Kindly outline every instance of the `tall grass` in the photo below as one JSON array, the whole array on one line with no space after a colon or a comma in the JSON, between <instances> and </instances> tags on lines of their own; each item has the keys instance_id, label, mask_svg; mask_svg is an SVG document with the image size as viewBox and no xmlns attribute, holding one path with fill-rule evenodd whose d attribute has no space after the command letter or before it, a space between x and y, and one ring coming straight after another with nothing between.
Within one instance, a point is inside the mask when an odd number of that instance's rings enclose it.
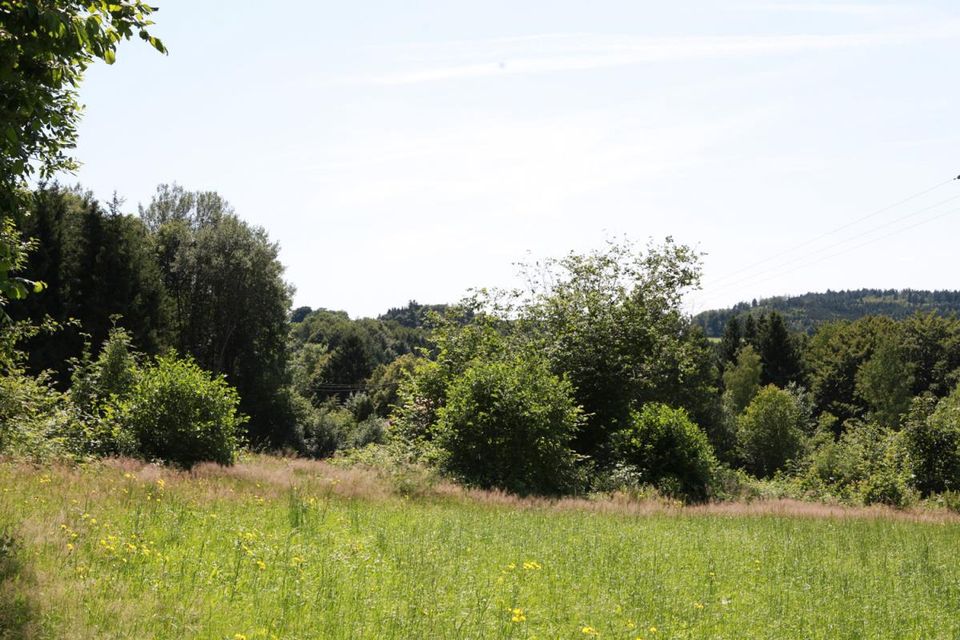
<instances>
[{"instance_id":1,"label":"tall grass","mask_svg":"<svg viewBox=\"0 0 960 640\"><path fill-rule=\"evenodd\" d=\"M36 628L50 637L91 638L570 638L960 638L960 524L949 518L927 522L881 517L881 512L828 512L825 517L798 517L770 512L744 513L652 507L644 514L516 501L499 495L483 501L459 494L413 499L397 497L371 477L324 466L262 459L227 470L205 468L188 475L130 463L47 469L0 464L0 522L16 526L23 557L35 575Z\"/></svg>"}]
</instances>

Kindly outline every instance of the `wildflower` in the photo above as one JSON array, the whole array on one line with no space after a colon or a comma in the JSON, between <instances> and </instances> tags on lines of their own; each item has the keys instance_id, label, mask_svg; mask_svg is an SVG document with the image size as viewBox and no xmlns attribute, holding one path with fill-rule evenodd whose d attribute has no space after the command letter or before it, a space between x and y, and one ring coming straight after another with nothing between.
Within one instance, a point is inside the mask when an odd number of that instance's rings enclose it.
<instances>
[{"instance_id":1,"label":"wildflower","mask_svg":"<svg viewBox=\"0 0 960 640\"><path fill-rule=\"evenodd\" d=\"M241 633L236 633L233 638L233 640L247 640L247 636Z\"/></svg>"},{"instance_id":2,"label":"wildflower","mask_svg":"<svg viewBox=\"0 0 960 640\"><path fill-rule=\"evenodd\" d=\"M68 551L72 551L74 549L74 545L71 543L67 543L66 547Z\"/></svg>"},{"instance_id":3,"label":"wildflower","mask_svg":"<svg viewBox=\"0 0 960 640\"><path fill-rule=\"evenodd\" d=\"M523 570L539 570L543 568L538 562L534 561L525 561L523 564Z\"/></svg>"},{"instance_id":4,"label":"wildflower","mask_svg":"<svg viewBox=\"0 0 960 640\"><path fill-rule=\"evenodd\" d=\"M584 626L581 630L582 634L589 636L599 636L599 631L591 626Z\"/></svg>"},{"instance_id":5,"label":"wildflower","mask_svg":"<svg viewBox=\"0 0 960 640\"><path fill-rule=\"evenodd\" d=\"M527 619L522 608L514 608L510 610L512 615L511 620L514 623L524 622Z\"/></svg>"},{"instance_id":6,"label":"wildflower","mask_svg":"<svg viewBox=\"0 0 960 640\"><path fill-rule=\"evenodd\" d=\"M257 566L260 571L264 571L266 568L266 563L262 560L258 559L256 562Z\"/></svg>"},{"instance_id":7,"label":"wildflower","mask_svg":"<svg viewBox=\"0 0 960 640\"><path fill-rule=\"evenodd\" d=\"M695 602L694 604L694 608L698 609L702 609L704 608L704 604L700 602Z\"/></svg>"},{"instance_id":8,"label":"wildflower","mask_svg":"<svg viewBox=\"0 0 960 640\"><path fill-rule=\"evenodd\" d=\"M653 634L657 633L657 629L655 626L651 626L650 628L649 626L649 631L652 635Z\"/></svg>"}]
</instances>

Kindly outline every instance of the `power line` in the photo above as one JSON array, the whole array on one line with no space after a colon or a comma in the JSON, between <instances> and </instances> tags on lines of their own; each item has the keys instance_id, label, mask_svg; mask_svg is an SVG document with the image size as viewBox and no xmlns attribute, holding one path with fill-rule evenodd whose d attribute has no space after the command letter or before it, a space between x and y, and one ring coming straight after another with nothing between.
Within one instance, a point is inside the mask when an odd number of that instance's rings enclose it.
<instances>
[{"instance_id":1,"label":"power line","mask_svg":"<svg viewBox=\"0 0 960 640\"><path fill-rule=\"evenodd\" d=\"M769 276L752 284L760 284L783 276L796 271L828 260L853 251L862 247L902 233L937 220L957 212L960 212L960 208L953 208L904 227L899 228L890 233L879 236L840 251L800 265L785 271L780 271L770 274L761 274ZM713 294L705 300L710 300L717 297Z\"/></svg>"},{"instance_id":2,"label":"power line","mask_svg":"<svg viewBox=\"0 0 960 640\"><path fill-rule=\"evenodd\" d=\"M828 236L851 227L859 223L874 217L934 191L960 178L959 177L946 180L908 196L892 204L883 207L858 218L785 250L781 251L776 254L747 265L720 277L717 281L722 281L738 274L782 257L786 254L792 253L800 249L810 245Z\"/></svg>"},{"instance_id":3,"label":"power line","mask_svg":"<svg viewBox=\"0 0 960 640\"><path fill-rule=\"evenodd\" d=\"M950 202L960 199L960 193L933 204L913 211L863 231L859 233L834 243L814 250L809 253L796 257L773 266L775 270L807 259L811 256L827 251L857 240L867 235L871 234L918 215L939 207ZM740 284L748 282L769 272L766 271L751 275L717 286L713 291L724 291ZM820 238L825 237L823 234Z\"/></svg>"}]
</instances>

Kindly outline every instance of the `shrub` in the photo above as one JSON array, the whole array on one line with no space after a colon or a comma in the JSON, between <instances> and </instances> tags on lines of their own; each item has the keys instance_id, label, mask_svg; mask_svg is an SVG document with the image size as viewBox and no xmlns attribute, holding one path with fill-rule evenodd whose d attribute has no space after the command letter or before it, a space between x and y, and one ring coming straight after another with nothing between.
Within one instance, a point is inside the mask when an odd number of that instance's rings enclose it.
<instances>
[{"instance_id":1,"label":"shrub","mask_svg":"<svg viewBox=\"0 0 960 640\"><path fill-rule=\"evenodd\" d=\"M371 413L364 420L358 420L354 411L349 407L341 406L334 398L317 408L310 407L304 412L302 424L302 452L306 455L316 458L328 457L339 451L364 447L370 444L378 444L384 442L385 420Z\"/></svg>"},{"instance_id":2,"label":"shrub","mask_svg":"<svg viewBox=\"0 0 960 640\"><path fill-rule=\"evenodd\" d=\"M759 391L738 420L738 449L747 469L759 477L769 477L786 466L788 462L798 459L803 450L805 438L804 429L805 413L799 399L792 393L771 384Z\"/></svg>"},{"instance_id":3,"label":"shrub","mask_svg":"<svg viewBox=\"0 0 960 640\"><path fill-rule=\"evenodd\" d=\"M474 362L447 387L445 406L438 410L435 440L441 452L442 468L465 482L485 488L498 488L520 494L557 494L571 490L575 482L575 455L569 446L581 416L580 409L573 404L571 384L550 373L545 364L533 356L520 355L500 360Z\"/></svg>"},{"instance_id":4,"label":"shrub","mask_svg":"<svg viewBox=\"0 0 960 640\"><path fill-rule=\"evenodd\" d=\"M0 454L32 459L37 461L75 453L76 433L79 429L79 424L69 402L64 395L55 390L45 377L32 378L15 369L5 374L0 372Z\"/></svg>"},{"instance_id":5,"label":"shrub","mask_svg":"<svg viewBox=\"0 0 960 640\"><path fill-rule=\"evenodd\" d=\"M82 452L99 456L135 453L135 445L131 440L129 432L123 430L116 420L116 408L130 392L139 374L138 355L132 348L130 335L123 328L114 328L110 332L96 360L91 360L89 351L85 349L83 357L74 361L69 398L76 408L82 422L83 433L78 444Z\"/></svg>"},{"instance_id":6,"label":"shrub","mask_svg":"<svg viewBox=\"0 0 960 640\"><path fill-rule=\"evenodd\" d=\"M690 500L700 500L705 499L712 484L717 463L711 446L706 435L689 417L685 410L672 408L661 403L647 403L637 412L632 412L630 426L614 435L614 450L620 460L637 468L640 472L644 482L652 484L665 494Z\"/></svg>"},{"instance_id":7,"label":"shrub","mask_svg":"<svg viewBox=\"0 0 960 640\"><path fill-rule=\"evenodd\" d=\"M960 490L960 385L949 395L938 402L934 410L930 412L932 400L921 397L914 400L906 422L904 436L917 488L925 495L938 492Z\"/></svg>"},{"instance_id":8,"label":"shrub","mask_svg":"<svg viewBox=\"0 0 960 640\"><path fill-rule=\"evenodd\" d=\"M240 429L247 419L238 412L239 397L235 389L228 385L222 376L214 377L190 360L179 359L172 355L165 355L157 358L155 363L142 371L127 396L118 406L118 418L121 424L133 434L139 454L144 458L166 461L188 469L202 461L210 461L225 465L232 464L238 451L241 437Z\"/></svg>"}]
</instances>

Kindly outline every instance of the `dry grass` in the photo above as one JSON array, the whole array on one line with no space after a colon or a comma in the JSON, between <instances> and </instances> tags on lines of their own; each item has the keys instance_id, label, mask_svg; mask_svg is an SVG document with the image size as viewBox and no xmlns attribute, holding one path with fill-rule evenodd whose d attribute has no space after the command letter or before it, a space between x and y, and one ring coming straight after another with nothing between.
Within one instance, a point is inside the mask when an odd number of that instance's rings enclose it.
<instances>
[{"instance_id":1,"label":"dry grass","mask_svg":"<svg viewBox=\"0 0 960 640\"><path fill-rule=\"evenodd\" d=\"M944 509L916 508L900 509L879 505L864 507L780 498L714 502L689 506L666 498L638 498L622 493L563 498L523 497L501 491L467 488L448 481L436 480L421 493L422 499L451 501L522 510L578 511L639 516L661 514L727 516L731 517L768 516L834 519L879 519L935 523L960 522L960 515ZM322 461L252 454L230 468L208 463L199 465L190 471L181 471L127 458L117 458L97 463L133 474L141 481L151 483L161 478L167 483L203 482L208 497L225 498L234 493L233 483L253 485L261 496L276 498L295 486L319 490L325 495L348 499L387 500L400 498L389 476L381 470L362 466L341 466ZM71 466L55 467L62 473L73 473Z\"/></svg>"}]
</instances>

